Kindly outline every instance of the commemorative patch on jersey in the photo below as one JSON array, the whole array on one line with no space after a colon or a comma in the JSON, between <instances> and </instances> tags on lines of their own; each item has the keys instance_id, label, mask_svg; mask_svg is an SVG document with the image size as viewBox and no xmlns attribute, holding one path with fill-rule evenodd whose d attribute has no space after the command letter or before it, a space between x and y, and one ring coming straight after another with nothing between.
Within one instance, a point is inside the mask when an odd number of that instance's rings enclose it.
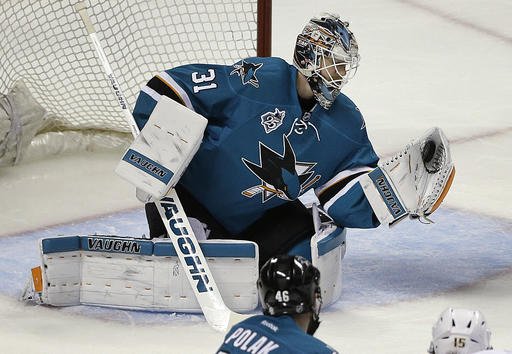
<instances>
[{"instance_id":1,"label":"commemorative patch on jersey","mask_svg":"<svg viewBox=\"0 0 512 354\"><path fill-rule=\"evenodd\" d=\"M261 183L257 185L242 191L242 195L251 198L261 193L263 203L276 196L285 200L295 200L305 191L311 187L314 183L320 179L321 175L314 175L313 167L317 164L314 162L297 162L295 153L286 135L283 135L283 140L284 150L282 155L259 142L259 152L260 160L259 164L250 161L244 158L241 159L248 169L260 179Z\"/></svg>"},{"instance_id":2,"label":"commemorative patch on jersey","mask_svg":"<svg viewBox=\"0 0 512 354\"><path fill-rule=\"evenodd\" d=\"M257 70L263 66L263 63L259 63L255 64L242 60L241 64L234 64L234 70L231 71L230 75L237 74L241 79L243 85L251 84L254 88L259 88L259 83L258 79L256 75Z\"/></svg>"},{"instance_id":3,"label":"commemorative patch on jersey","mask_svg":"<svg viewBox=\"0 0 512 354\"><path fill-rule=\"evenodd\" d=\"M261 116L261 123L264 128L264 129L267 134L270 133L280 127L282 124L286 114L285 111L280 111L280 110L276 108L273 112L268 112L262 115Z\"/></svg>"}]
</instances>

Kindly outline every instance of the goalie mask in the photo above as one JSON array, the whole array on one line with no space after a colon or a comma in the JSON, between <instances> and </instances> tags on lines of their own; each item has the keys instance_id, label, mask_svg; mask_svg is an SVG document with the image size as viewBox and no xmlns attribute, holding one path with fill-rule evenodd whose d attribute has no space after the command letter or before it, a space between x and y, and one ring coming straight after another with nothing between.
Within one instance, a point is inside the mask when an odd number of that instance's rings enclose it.
<instances>
[{"instance_id":1,"label":"goalie mask","mask_svg":"<svg viewBox=\"0 0 512 354\"><path fill-rule=\"evenodd\" d=\"M310 312L312 316L306 333L313 335L320 323L319 318L319 314L322 302L321 293L319 285L320 277L320 273L317 268L313 266L311 262L302 257L298 256L281 255L271 258L262 266L257 284L260 298L264 314L272 316L301 314Z\"/></svg>"},{"instance_id":2,"label":"goalie mask","mask_svg":"<svg viewBox=\"0 0 512 354\"><path fill-rule=\"evenodd\" d=\"M341 21L337 15L327 14L321 14L320 16L312 18L297 38L293 61L299 72L305 75L317 101L323 108L328 109L339 94L341 89L356 73L360 58L358 51L358 44L353 34L348 28L348 22Z\"/></svg>"},{"instance_id":3,"label":"goalie mask","mask_svg":"<svg viewBox=\"0 0 512 354\"><path fill-rule=\"evenodd\" d=\"M467 354L474 353L485 350L492 349L490 345L490 338L491 332L487 329L487 325L483 314L479 311L448 308L442 313L432 329L432 341L428 352L431 354Z\"/></svg>"}]
</instances>

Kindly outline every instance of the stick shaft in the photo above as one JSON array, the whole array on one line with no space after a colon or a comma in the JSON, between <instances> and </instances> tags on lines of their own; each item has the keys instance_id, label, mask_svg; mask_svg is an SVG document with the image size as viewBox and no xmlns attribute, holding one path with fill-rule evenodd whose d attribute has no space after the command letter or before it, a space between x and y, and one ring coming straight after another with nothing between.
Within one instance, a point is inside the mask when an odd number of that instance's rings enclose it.
<instances>
[{"instance_id":1,"label":"stick shaft","mask_svg":"<svg viewBox=\"0 0 512 354\"><path fill-rule=\"evenodd\" d=\"M223 300L198 242L175 190L171 189L167 196L155 202L160 215L175 249L181 264L185 271L190 284L208 323L216 330L225 331L232 320L232 312L228 309ZM86 28L114 92L120 107L124 113L126 120L129 124L134 138L138 136L140 131L128 106L127 101L114 74L97 36L93 25L87 13L87 9L83 1L74 6L76 10L80 15Z\"/></svg>"},{"instance_id":2,"label":"stick shaft","mask_svg":"<svg viewBox=\"0 0 512 354\"><path fill-rule=\"evenodd\" d=\"M80 2L74 6L81 17L86 29L97 52L100 61L109 80L109 82L116 96L117 100L126 120L130 127L133 137L137 137L139 135L140 131L130 110L126 98L121 89L117 79L114 74L109 62L105 54L89 16L88 17L87 9L84 2Z\"/></svg>"}]
</instances>

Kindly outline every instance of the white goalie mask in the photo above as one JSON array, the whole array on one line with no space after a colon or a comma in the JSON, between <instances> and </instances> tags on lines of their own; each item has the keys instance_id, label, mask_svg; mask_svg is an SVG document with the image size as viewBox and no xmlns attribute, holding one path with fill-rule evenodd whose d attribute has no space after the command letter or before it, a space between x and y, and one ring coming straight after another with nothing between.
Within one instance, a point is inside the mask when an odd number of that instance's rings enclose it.
<instances>
[{"instance_id":1,"label":"white goalie mask","mask_svg":"<svg viewBox=\"0 0 512 354\"><path fill-rule=\"evenodd\" d=\"M486 320L481 312L476 310L458 309L448 308L442 312L439 318L432 329L432 340L428 352L431 354L469 354L493 348L490 345L490 337L491 333L487 328Z\"/></svg>"},{"instance_id":2,"label":"white goalie mask","mask_svg":"<svg viewBox=\"0 0 512 354\"><path fill-rule=\"evenodd\" d=\"M297 38L293 61L295 66L307 79L316 99L323 108L328 109L339 94L341 89L356 73L360 58L358 51L358 44L353 34L348 28L348 22L341 21L338 15L325 13L311 19Z\"/></svg>"}]
</instances>

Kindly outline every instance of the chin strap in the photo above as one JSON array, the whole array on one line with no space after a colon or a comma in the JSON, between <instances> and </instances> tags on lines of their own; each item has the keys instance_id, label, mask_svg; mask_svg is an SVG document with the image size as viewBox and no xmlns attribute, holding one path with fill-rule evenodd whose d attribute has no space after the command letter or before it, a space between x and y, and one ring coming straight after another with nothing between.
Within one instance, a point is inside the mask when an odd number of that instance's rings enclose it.
<instances>
[{"instance_id":1,"label":"chin strap","mask_svg":"<svg viewBox=\"0 0 512 354\"><path fill-rule=\"evenodd\" d=\"M336 97L340 93L339 90L333 90L331 93L329 90L321 80L321 79L314 75L307 78L309 84L314 94L316 101L325 109L329 109L333 103ZM326 95L332 97L329 99Z\"/></svg>"},{"instance_id":2,"label":"chin strap","mask_svg":"<svg viewBox=\"0 0 512 354\"><path fill-rule=\"evenodd\" d=\"M314 335L320 324L319 318L313 314L308 326L307 331L308 334L312 336Z\"/></svg>"},{"instance_id":3,"label":"chin strap","mask_svg":"<svg viewBox=\"0 0 512 354\"><path fill-rule=\"evenodd\" d=\"M318 287L315 292L315 301L313 307L312 305L311 318L309 322L308 327L306 332L310 335L314 335L320 324L319 316L322 304L321 289Z\"/></svg>"}]
</instances>

